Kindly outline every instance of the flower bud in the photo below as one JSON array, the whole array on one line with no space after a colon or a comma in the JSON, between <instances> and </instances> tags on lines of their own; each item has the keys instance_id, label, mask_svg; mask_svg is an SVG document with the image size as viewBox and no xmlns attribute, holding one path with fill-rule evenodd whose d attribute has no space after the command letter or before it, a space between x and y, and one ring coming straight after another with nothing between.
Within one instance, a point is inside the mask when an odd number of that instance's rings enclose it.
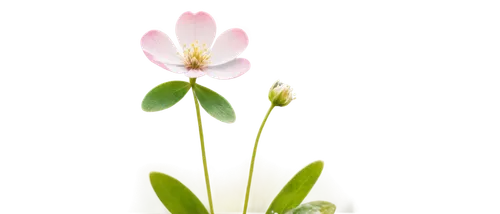
<instances>
[{"instance_id":1,"label":"flower bud","mask_svg":"<svg viewBox=\"0 0 500 214\"><path fill-rule=\"evenodd\" d=\"M288 105L291 101L295 99L294 94L292 94L292 89L290 86L283 83L279 81L276 81L271 88L269 92L269 100L276 106L280 106L282 107Z\"/></svg>"}]
</instances>

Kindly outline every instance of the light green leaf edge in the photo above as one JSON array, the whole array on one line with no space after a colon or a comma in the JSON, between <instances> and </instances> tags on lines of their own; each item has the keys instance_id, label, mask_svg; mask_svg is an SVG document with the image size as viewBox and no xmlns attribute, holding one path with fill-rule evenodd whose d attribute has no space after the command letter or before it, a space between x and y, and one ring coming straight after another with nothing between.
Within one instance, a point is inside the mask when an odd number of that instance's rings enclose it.
<instances>
[{"instance_id":1,"label":"light green leaf edge","mask_svg":"<svg viewBox=\"0 0 500 214\"><path fill-rule=\"evenodd\" d=\"M314 185L321 174L324 165L323 161L315 161L305 167L296 174L283 188L274 199L265 214L280 213L284 213L289 210L295 208L300 205L300 204L308 194Z\"/></svg>"},{"instance_id":2,"label":"light green leaf edge","mask_svg":"<svg viewBox=\"0 0 500 214\"><path fill-rule=\"evenodd\" d=\"M159 82L153 85L148 91L143 94L138 104L137 105L140 111L145 114L148 115L152 115L156 113L163 112L168 112L172 110L181 102L186 98L187 98L189 90L190 90L189 82L185 79L174 79L170 78L167 80L162 80ZM177 93L179 98L174 100L175 101L170 103L172 104L165 105L162 107L158 109L150 110L145 110L141 107L145 99L148 99L149 95L156 90L159 89L167 84L172 83L181 83L181 82L186 84L181 88L177 88L179 89L175 91L172 93Z\"/></svg>"},{"instance_id":3,"label":"light green leaf edge","mask_svg":"<svg viewBox=\"0 0 500 214\"><path fill-rule=\"evenodd\" d=\"M204 111L209 116L214 120L224 125L235 125L238 121L238 113L236 110L236 108L231 101L220 92L212 88L201 83L198 83L194 85L192 93L194 92L194 98L197 99ZM219 97L219 108L216 108L213 103L209 103L210 101L214 101L214 99L206 99L206 94L213 94L209 96L215 96ZM222 108L232 109L230 113L221 111L220 110L223 105L228 105ZM216 114L222 114L226 116L219 116Z\"/></svg>"},{"instance_id":4,"label":"light green leaf edge","mask_svg":"<svg viewBox=\"0 0 500 214\"><path fill-rule=\"evenodd\" d=\"M156 194L165 207L173 214L208 214L208 212L202 203L188 188L175 178L159 172L150 172L150 181L153 188Z\"/></svg>"},{"instance_id":5,"label":"light green leaf edge","mask_svg":"<svg viewBox=\"0 0 500 214\"><path fill-rule=\"evenodd\" d=\"M295 208L286 212L285 214L334 214L336 210L336 206L333 204L329 202L325 201L313 201L306 203L302 204Z\"/></svg>"}]
</instances>

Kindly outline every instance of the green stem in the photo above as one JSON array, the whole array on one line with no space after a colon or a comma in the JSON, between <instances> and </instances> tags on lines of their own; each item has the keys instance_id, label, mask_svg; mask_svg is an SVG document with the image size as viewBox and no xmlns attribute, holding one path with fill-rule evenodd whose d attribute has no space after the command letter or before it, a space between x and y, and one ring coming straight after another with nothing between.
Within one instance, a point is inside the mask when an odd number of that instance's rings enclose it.
<instances>
[{"instance_id":1,"label":"green stem","mask_svg":"<svg viewBox=\"0 0 500 214\"><path fill-rule=\"evenodd\" d=\"M257 149L257 148L261 133L268 118L271 112L275 106L276 105L272 104L267 113L260 127L255 143L252 156L249 174L248 182L246 192L244 207L243 214L246 214L247 210L249 197L250 191L251 183L253 172L254 165Z\"/></svg>"},{"instance_id":2,"label":"green stem","mask_svg":"<svg viewBox=\"0 0 500 214\"><path fill-rule=\"evenodd\" d=\"M200 112L199 102L198 101L194 90L196 79L197 78L190 78L190 81L192 88L193 95L195 103L197 116L199 131L202 155L204 170L205 179L208 197L210 209L210 214L214 214L213 204L212 201L210 184L208 170L205 151L204 142L204 138L201 119Z\"/></svg>"}]
</instances>

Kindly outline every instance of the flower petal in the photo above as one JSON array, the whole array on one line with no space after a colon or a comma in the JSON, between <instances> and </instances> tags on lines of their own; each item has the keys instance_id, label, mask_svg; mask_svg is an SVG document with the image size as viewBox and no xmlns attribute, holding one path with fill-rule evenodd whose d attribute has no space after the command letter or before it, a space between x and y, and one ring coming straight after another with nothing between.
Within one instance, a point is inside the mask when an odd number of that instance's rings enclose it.
<instances>
[{"instance_id":1,"label":"flower petal","mask_svg":"<svg viewBox=\"0 0 500 214\"><path fill-rule=\"evenodd\" d=\"M174 74L180 75L186 73L188 70L182 65L173 65L161 63L162 62L153 61L152 63L162 70L162 71Z\"/></svg>"},{"instance_id":2,"label":"flower petal","mask_svg":"<svg viewBox=\"0 0 500 214\"><path fill-rule=\"evenodd\" d=\"M168 36L164 33L160 31L156 30L151 30L144 35L141 39L141 45L142 49L148 58L156 64L156 62L167 64L183 64L182 59L177 53L177 49ZM162 67L161 65L158 66Z\"/></svg>"},{"instance_id":3,"label":"flower petal","mask_svg":"<svg viewBox=\"0 0 500 214\"><path fill-rule=\"evenodd\" d=\"M205 75L206 73L200 70L190 70L188 71L184 74L188 77L193 78L197 78Z\"/></svg>"},{"instance_id":4,"label":"flower petal","mask_svg":"<svg viewBox=\"0 0 500 214\"><path fill-rule=\"evenodd\" d=\"M154 60L154 57L150 54L146 52L144 52L148 59L155 64L165 69L178 74L186 73L186 76L193 77L197 77L201 75L199 74L194 74L186 69L184 65L176 65L163 63L158 61ZM201 76L205 75L204 72Z\"/></svg>"},{"instance_id":5,"label":"flower petal","mask_svg":"<svg viewBox=\"0 0 500 214\"><path fill-rule=\"evenodd\" d=\"M250 62L246 59L242 58L238 58L231 61L221 65L213 66L208 67L205 71L209 76L214 78L223 80L235 78L240 76L247 72L250 68Z\"/></svg>"},{"instance_id":6,"label":"flower petal","mask_svg":"<svg viewBox=\"0 0 500 214\"><path fill-rule=\"evenodd\" d=\"M196 41L198 41L200 45L206 44L207 49L211 46L216 34L216 25L214 20L208 13L204 12L199 12L194 14L191 12L184 12L180 17L177 22L176 27L176 32L177 38L181 46L185 45L188 46Z\"/></svg>"},{"instance_id":7,"label":"flower petal","mask_svg":"<svg viewBox=\"0 0 500 214\"><path fill-rule=\"evenodd\" d=\"M244 51L248 45L249 41L246 33L242 30L237 28L233 28L228 30L224 32L217 38L211 51L211 56L210 60L212 65L219 65L230 61L234 59Z\"/></svg>"}]
</instances>

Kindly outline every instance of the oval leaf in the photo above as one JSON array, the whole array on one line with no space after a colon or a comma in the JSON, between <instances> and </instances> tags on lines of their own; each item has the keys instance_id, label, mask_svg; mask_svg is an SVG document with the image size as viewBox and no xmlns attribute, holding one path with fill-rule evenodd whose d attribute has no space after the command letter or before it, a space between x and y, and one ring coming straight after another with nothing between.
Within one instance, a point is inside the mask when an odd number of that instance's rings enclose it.
<instances>
[{"instance_id":1,"label":"oval leaf","mask_svg":"<svg viewBox=\"0 0 500 214\"><path fill-rule=\"evenodd\" d=\"M157 195L160 200L168 210L170 212L173 214L195 214L208 214L208 212L199 199L184 185L179 181L172 177L162 173L156 172L150 172L150 180L153 188Z\"/></svg>"},{"instance_id":2,"label":"oval leaf","mask_svg":"<svg viewBox=\"0 0 500 214\"><path fill-rule=\"evenodd\" d=\"M296 208L286 212L285 214L334 214L336 209L335 205L329 202L323 201L315 201L303 204L302 204Z\"/></svg>"},{"instance_id":3,"label":"oval leaf","mask_svg":"<svg viewBox=\"0 0 500 214\"><path fill-rule=\"evenodd\" d=\"M288 182L274 199L271 204L266 213L266 214L279 213L286 213L284 212L297 207L302 202L314 185L319 177L322 171L323 167L323 161L316 161L303 168L301 171L300 171Z\"/></svg>"},{"instance_id":4,"label":"oval leaf","mask_svg":"<svg viewBox=\"0 0 500 214\"><path fill-rule=\"evenodd\" d=\"M233 123L235 120L235 113L229 102L225 98L213 91L205 87L198 84L194 84L193 88L198 99L201 105L205 110L209 114L213 117L223 122L228 123Z\"/></svg>"},{"instance_id":5,"label":"oval leaf","mask_svg":"<svg viewBox=\"0 0 500 214\"><path fill-rule=\"evenodd\" d=\"M142 102L142 109L147 112L153 112L163 110L168 108L172 106L182 99L189 90L191 86L190 83L182 81L171 81L159 85L151 90L145 97Z\"/></svg>"}]
</instances>

